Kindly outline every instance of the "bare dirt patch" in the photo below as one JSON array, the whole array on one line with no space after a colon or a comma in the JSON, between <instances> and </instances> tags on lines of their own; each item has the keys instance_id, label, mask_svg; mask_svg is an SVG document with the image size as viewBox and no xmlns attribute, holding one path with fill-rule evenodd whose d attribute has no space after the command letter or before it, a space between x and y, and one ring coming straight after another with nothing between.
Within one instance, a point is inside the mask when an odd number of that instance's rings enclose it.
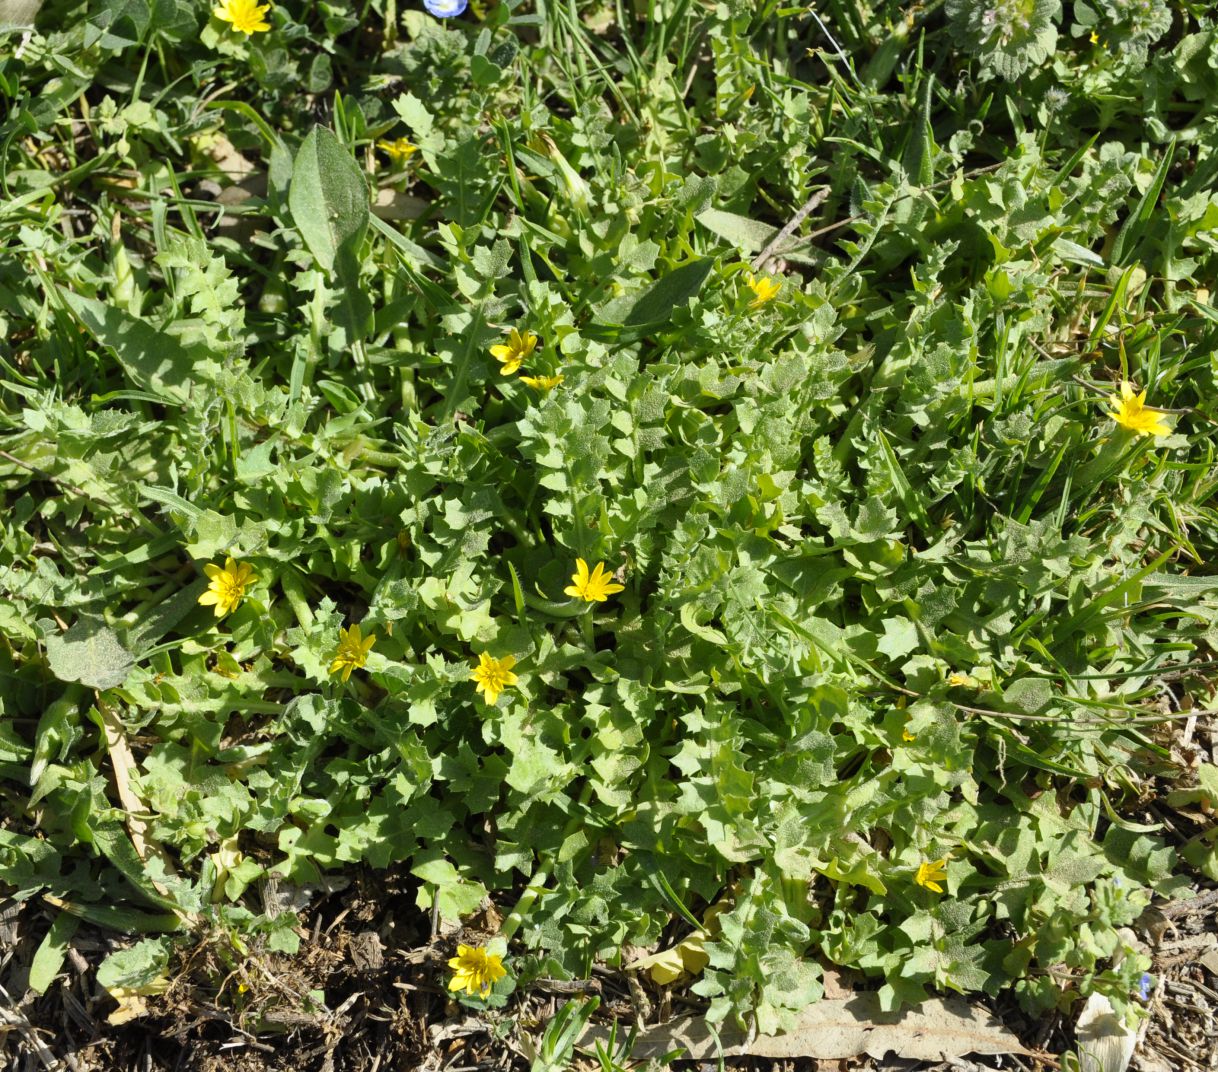
<instances>
[{"instance_id":1,"label":"bare dirt patch","mask_svg":"<svg viewBox=\"0 0 1218 1072\"><path fill-rule=\"evenodd\" d=\"M244 958L223 957L215 934L201 940L177 961L177 974L166 992L146 997L147 1014L116 1026L108 1021L117 1004L94 980L95 965L127 939L82 926L59 977L43 997L26 990L30 961L51 919L37 901L0 906L0 1053L12 1072L180 1072L379 1072L390 1069L524 1072L530 1068L528 1045L566 1000L581 992L600 995L603 1012L628 1026L643 1014L650 1023L675 1012L696 1011L697 1003L654 991L645 997L621 975L603 972L587 983L542 982L516 994L507 1008L478 1017L452 1001L446 992L447 960L458 940L479 940L477 932L440 934L414 903L415 880L404 874L359 871L344 888L318 892L300 914L305 938L297 957L252 951ZM1218 890L1200 890L1193 898L1148 913L1146 933L1155 955L1156 987L1131 1067L1139 1072L1215 1072L1218 1068ZM992 1009L1037 1056L1002 1056L931 1063L899 1059L842 1061L738 1059L725 1065L737 1072L879 1072L949 1070L1047 1072L1061 1067L1053 1055L1072 1045L1072 1023L1061 1015L1030 1022L1009 999L999 999ZM600 1069L598 1063L576 1061L573 1069Z\"/></svg>"}]
</instances>

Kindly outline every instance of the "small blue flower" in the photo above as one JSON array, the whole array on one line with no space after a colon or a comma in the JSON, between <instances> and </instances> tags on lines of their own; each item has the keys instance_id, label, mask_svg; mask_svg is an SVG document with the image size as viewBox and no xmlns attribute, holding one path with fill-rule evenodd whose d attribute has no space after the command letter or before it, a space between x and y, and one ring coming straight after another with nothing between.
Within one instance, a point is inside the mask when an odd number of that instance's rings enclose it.
<instances>
[{"instance_id":1,"label":"small blue flower","mask_svg":"<svg viewBox=\"0 0 1218 1072\"><path fill-rule=\"evenodd\" d=\"M1138 994L1141 1000L1145 1002L1149 999L1150 991L1154 981L1152 975L1144 972L1139 979L1138 988Z\"/></svg>"},{"instance_id":2,"label":"small blue flower","mask_svg":"<svg viewBox=\"0 0 1218 1072\"><path fill-rule=\"evenodd\" d=\"M454 18L464 13L468 5L468 0L424 0L424 6L429 13L439 18Z\"/></svg>"}]
</instances>

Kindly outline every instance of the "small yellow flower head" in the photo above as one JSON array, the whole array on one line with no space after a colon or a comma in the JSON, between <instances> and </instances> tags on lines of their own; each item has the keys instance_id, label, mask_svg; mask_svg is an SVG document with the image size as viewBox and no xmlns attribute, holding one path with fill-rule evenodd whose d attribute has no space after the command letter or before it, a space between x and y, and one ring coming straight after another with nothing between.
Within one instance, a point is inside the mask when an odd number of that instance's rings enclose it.
<instances>
[{"instance_id":1,"label":"small yellow flower head","mask_svg":"<svg viewBox=\"0 0 1218 1072\"><path fill-rule=\"evenodd\" d=\"M754 292L754 297L749 303L749 308L754 309L758 308L772 299L778 294L781 288L781 283L767 276L757 278L751 272L746 275L747 286Z\"/></svg>"},{"instance_id":2,"label":"small yellow flower head","mask_svg":"<svg viewBox=\"0 0 1218 1072\"><path fill-rule=\"evenodd\" d=\"M1132 386L1127 380L1121 383L1120 395L1110 396L1109 402L1113 409L1110 415L1119 425L1138 435L1169 435L1172 429L1163 422L1162 416L1156 410L1144 408L1146 389L1136 394Z\"/></svg>"},{"instance_id":3,"label":"small yellow flower head","mask_svg":"<svg viewBox=\"0 0 1218 1072\"><path fill-rule=\"evenodd\" d=\"M1100 38L1097 31L1092 31L1089 37L1089 40L1091 44L1095 45L1100 43Z\"/></svg>"},{"instance_id":4,"label":"small yellow flower head","mask_svg":"<svg viewBox=\"0 0 1218 1072\"><path fill-rule=\"evenodd\" d=\"M524 361L532 355L536 348L539 340L534 332L527 330L522 334L518 329L512 328L506 344L497 344L489 348L490 352L502 365L501 374L506 376L516 373Z\"/></svg>"},{"instance_id":5,"label":"small yellow flower head","mask_svg":"<svg viewBox=\"0 0 1218 1072\"><path fill-rule=\"evenodd\" d=\"M561 374L550 376L540 376L534 377L521 375L520 380L527 385L536 389L547 392L561 384L564 380L564 376Z\"/></svg>"},{"instance_id":6,"label":"small yellow flower head","mask_svg":"<svg viewBox=\"0 0 1218 1072\"><path fill-rule=\"evenodd\" d=\"M338 647L330 667L330 674L341 672L342 681L346 682L354 669L365 666L368 654L376 639L375 634L370 634L367 638L363 638L359 624L354 624L348 629L340 629L340 637Z\"/></svg>"},{"instance_id":7,"label":"small yellow flower head","mask_svg":"<svg viewBox=\"0 0 1218 1072\"><path fill-rule=\"evenodd\" d=\"M418 147L411 142L405 137L399 137L391 141L382 139L376 142L376 146L388 155L395 164L405 161L413 154L418 151Z\"/></svg>"},{"instance_id":8,"label":"small yellow flower head","mask_svg":"<svg viewBox=\"0 0 1218 1072\"><path fill-rule=\"evenodd\" d=\"M476 692L483 693L487 704L494 705L500 693L517 683L517 675L511 671L517 661L510 654L500 659L496 659L484 652L479 655L479 663L471 672L471 676L476 682Z\"/></svg>"},{"instance_id":9,"label":"small yellow flower head","mask_svg":"<svg viewBox=\"0 0 1218 1072\"><path fill-rule=\"evenodd\" d=\"M215 18L230 24L234 31L247 35L270 30L272 26L263 18L270 9L270 4L259 5L256 0L220 0L212 12Z\"/></svg>"},{"instance_id":10,"label":"small yellow flower head","mask_svg":"<svg viewBox=\"0 0 1218 1072\"><path fill-rule=\"evenodd\" d=\"M565 594L583 599L587 602L605 602L608 596L624 590L624 585L611 582L612 575L605 568L604 563L598 563L590 573L587 563L582 558L577 558L577 570L572 576L572 584L563 589Z\"/></svg>"},{"instance_id":11,"label":"small yellow flower head","mask_svg":"<svg viewBox=\"0 0 1218 1072\"><path fill-rule=\"evenodd\" d=\"M975 686L977 683L975 679L966 673L952 672L947 676L947 684L951 687L964 687Z\"/></svg>"},{"instance_id":12,"label":"small yellow flower head","mask_svg":"<svg viewBox=\"0 0 1218 1072\"><path fill-rule=\"evenodd\" d=\"M943 893L943 887L939 884L946 880L947 857L934 861L923 861L918 869L914 880L916 884L936 893Z\"/></svg>"},{"instance_id":13,"label":"small yellow flower head","mask_svg":"<svg viewBox=\"0 0 1218 1072\"><path fill-rule=\"evenodd\" d=\"M470 996L485 996L495 982L504 977L506 973L500 954L489 953L486 949L472 947L460 944L457 949L457 955L448 961L449 967L453 969L454 974L448 985L449 990L463 991Z\"/></svg>"},{"instance_id":14,"label":"small yellow flower head","mask_svg":"<svg viewBox=\"0 0 1218 1072\"><path fill-rule=\"evenodd\" d=\"M902 740L905 742L911 742L916 740L916 735L909 730L907 725L902 731Z\"/></svg>"},{"instance_id":15,"label":"small yellow flower head","mask_svg":"<svg viewBox=\"0 0 1218 1072\"><path fill-rule=\"evenodd\" d=\"M213 564L205 564L203 568L210 581L209 588L199 596L198 603L205 606L210 605L214 606L215 618L222 618L236 609L257 577L251 567L245 563L238 563L229 555L223 569Z\"/></svg>"}]
</instances>

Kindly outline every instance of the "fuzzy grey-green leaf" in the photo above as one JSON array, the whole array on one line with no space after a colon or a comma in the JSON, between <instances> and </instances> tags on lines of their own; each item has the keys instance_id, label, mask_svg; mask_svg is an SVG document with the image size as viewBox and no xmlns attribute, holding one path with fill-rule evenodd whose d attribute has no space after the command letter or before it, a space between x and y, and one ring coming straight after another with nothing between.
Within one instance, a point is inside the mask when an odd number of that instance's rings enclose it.
<instances>
[{"instance_id":1,"label":"fuzzy grey-green leaf","mask_svg":"<svg viewBox=\"0 0 1218 1072\"><path fill-rule=\"evenodd\" d=\"M53 636L47 639L47 657L52 671L59 680L66 682L78 682L92 688L103 690L121 685L134 664L134 659L113 630L98 620L82 617L61 636Z\"/></svg>"},{"instance_id":2,"label":"fuzzy grey-green leaf","mask_svg":"<svg viewBox=\"0 0 1218 1072\"><path fill-rule=\"evenodd\" d=\"M325 270L332 271L340 250L357 248L367 228L370 215L368 188L363 175L350 153L328 128L317 126L306 137L295 159L289 193L289 206L293 220L310 252Z\"/></svg>"}]
</instances>

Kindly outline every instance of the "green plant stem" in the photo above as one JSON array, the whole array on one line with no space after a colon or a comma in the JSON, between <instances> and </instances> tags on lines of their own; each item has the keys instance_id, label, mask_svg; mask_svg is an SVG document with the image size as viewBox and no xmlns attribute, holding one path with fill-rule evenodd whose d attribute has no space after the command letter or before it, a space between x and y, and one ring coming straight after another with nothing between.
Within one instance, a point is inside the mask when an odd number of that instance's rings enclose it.
<instances>
[{"instance_id":1,"label":"green plant stem","mask_svg":"<svg viewBox=\"0 0 1218 1072\"><path fill-rule=\"evenodd\" d=\"M551 876L553 866L552 861L539 862L518 901L505 920L500 930L500 935L509 941L526 920L534 905L543 892ZM583 823L582 810L590 799L592 791L591 781L586 781L571 816L563 830L558 849Z\"/></svg>"}]
</instances>

